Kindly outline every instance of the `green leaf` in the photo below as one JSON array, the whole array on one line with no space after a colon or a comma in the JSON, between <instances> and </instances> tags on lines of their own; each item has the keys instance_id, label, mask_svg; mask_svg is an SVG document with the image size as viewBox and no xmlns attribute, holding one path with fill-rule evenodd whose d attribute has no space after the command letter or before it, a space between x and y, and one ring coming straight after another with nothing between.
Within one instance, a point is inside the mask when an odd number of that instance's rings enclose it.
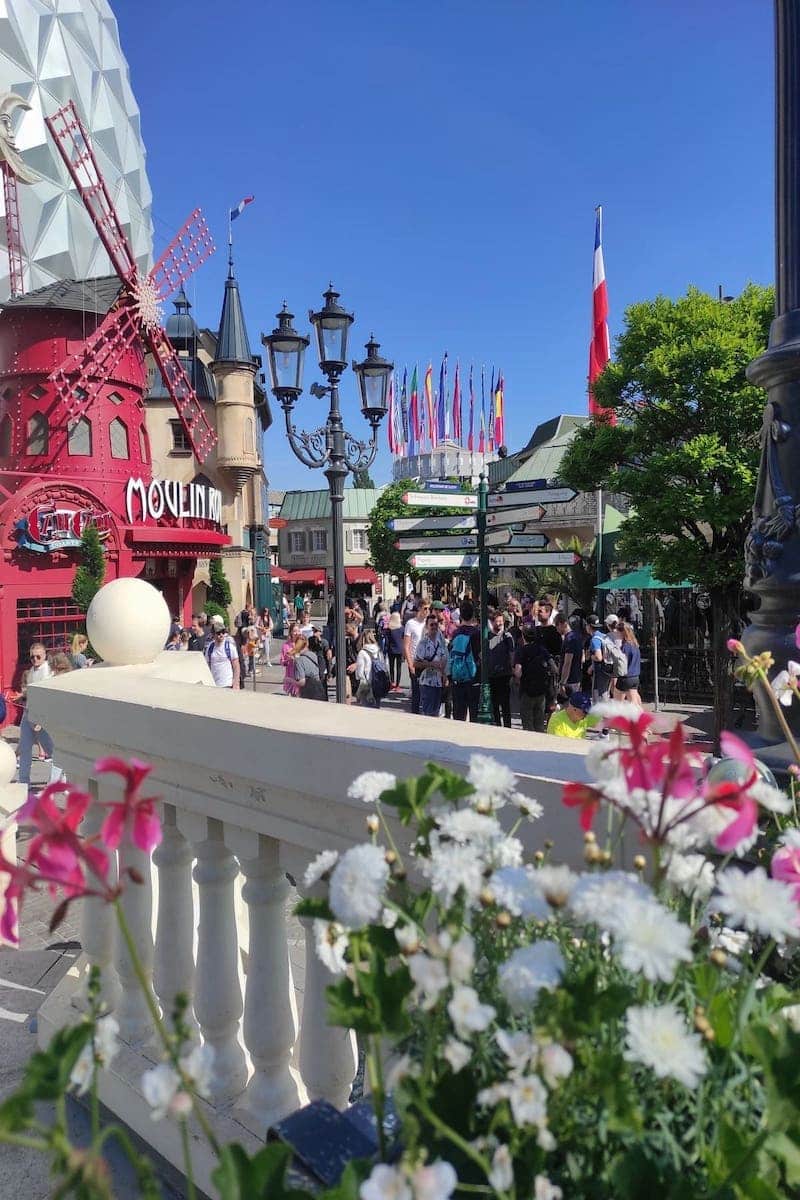
<instances>
[{"instance_id":1,"label":"green leaf","mask_svg":"<svg viewBox=\"0 0 800 1200\"><path fill-rule=\"evenodd\" d=\"M345 977L326 987L327 1013L327 1024L353 1029L362 1034L377 1033L381 1031L380 1020L369 1002L370 998L363 994L357 995L350 979Z\"/></svg>"},{"instance_id":2,"label":"green leaf","mask_svg":"<svg viewBox=\"0 0 800 1200\"><path fill-rule=\"evenodd\" d=\"M293 1153L292 1148L283 1143L275 1142L269 1144L252 1157L238 1144L234 1143L224 1146L221 1151L218 1165L211 1174L219 1193L220 1200L300 1200L311 1197L311 1193L300 1189L286 1188L286 1175Z\"/></svg>"},{"instance_id":3,"label":"green leaf","mask_svg":"<svg viewBox=\"0 0 800 1200\"><path fill-rule=\"evenodd\" d=\"M326 898L314 898L308 897L298 901L294 909L294 915L301 917L320 919L331 921L335 919L328 902Z\"/></svg>"},{"instance_id":4,"label":"green leaf","mask_svg":"<svg viewBox=\"0 0 800 1200\"><path fill-rule=\"evenodd\" d=\"M710 1002L707 1011L707 1017L714 1030L716 1044L724 1049L731 1045L736 1029L737 999L731 988L717 993Z\"/></svg>"},{"instance_id":5,"label":"green leaf","mask_svg":"<svg viewBox=\"0 0 800 1200\"><path fill-rule=\"evenodd\" d=\"M373 1164L371 1160L356 1159L350 1161L345 1168L338 1184L319 1193L319 1197L325 1200L359 1200L360 1186L371 1172Z\"/></svg>"}]
</instances>

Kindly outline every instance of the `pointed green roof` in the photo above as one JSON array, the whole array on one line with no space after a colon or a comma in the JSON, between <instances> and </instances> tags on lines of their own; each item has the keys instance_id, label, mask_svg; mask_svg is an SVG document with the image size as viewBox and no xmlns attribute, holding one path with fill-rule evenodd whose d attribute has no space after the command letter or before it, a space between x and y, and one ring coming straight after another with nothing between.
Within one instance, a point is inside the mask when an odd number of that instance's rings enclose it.
<instances>
[{"instance_id":1,"label":"pointed green roof","mask_svg":"<svg viewBox=\"0 0 800 1200\"><path fill-rule=\"evenodd\" d=\"M229 267L229 273L225 285L225 290L216 347L215 362L230 363L239 363L253 367L253 357L250 347L237 281L233 272L233 264L231 260Z\"/></svg>"}]
</instances>

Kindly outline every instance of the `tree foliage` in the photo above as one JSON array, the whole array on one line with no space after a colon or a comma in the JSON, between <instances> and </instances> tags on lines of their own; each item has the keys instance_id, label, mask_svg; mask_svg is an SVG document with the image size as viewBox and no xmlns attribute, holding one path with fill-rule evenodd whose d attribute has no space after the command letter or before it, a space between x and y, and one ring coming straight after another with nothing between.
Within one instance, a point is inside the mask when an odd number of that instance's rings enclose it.
<instances>
[{"instance_id":1,"label":"tree foliage","mask_svg":"<svg viewBox=\"0 0 800 1200\"><path fill-rule=\"evenodd\" d=\"M627 561L652 563L657 577L672 584L687 579L708 589L738 587L743 575L743 553L757 476L764 392L746 381L745 368L766 347L773 307L773 291L752 285L732 301L724 304L693 288L677 300L661 297L628 308L625 328L617 343L615 357L594 385L598 402L616 413L617 425L594 423L579 430L562 461L559 474L565 483L585 492L601 485L629 497L633 510L622 526L619 549Z\"/></svg>"},{"instance_id":2,"label":"tree foliage","mask_svg":"<svg viewBox=\"0 0 800 1200\"><path fill-rule=\"evenodd\" d=\"M554 539L552 548L558 550L568 550L580 555L580 562L568 567L551 567L520 569L517 573L517 586L536 596L547 593L567 595L576 606L589 613L593 609L597 578L596 541L584 544L577 536L564 539Z\"/></svg>"},{"instance_id":3,"label":"tree foliage","mask_svg":"<svg viewBox=\"0 0 800 1200\"><path fill-rule=\"evenodd\" d=\"M104 581L106 569L105 552L95 523L88 523L83 530L78 553L80 560L75 572L72 587L72 597L77 605L85 612Z\"/></svg>"},{"instance_id":4,"label":"tree foliage","mask_svg":"<svg viewBox=\"0 0 800 1200\"><path fill-rule=\"evenodd\" d=\"M208 616L220 615L227 624L228 620L228 609L232 601L232 594L230 585L225 574L221 558L211 558L209 572L209 582L205 610Z\"/></svg>"},{"instance_id":5,"label":"tree foliage","mask_svg":"<svg viewBox=\"0 0 800 1200\"><path fill-rule=\"evenodd\" d=\"M416 486L413 480L391 482L382 492L371 512L368 530L371 564L377 572L395 576L407 575L416 580L422 574L428 579L450 579L454 573L451 569L444 571L414 571L409 564L409 552L396 550L393 543L400 537L412 537L412 533L400 534L390 528L389 522L396 518L452 515L462 517L466 514L464 509L409 507L402 503L402 495ZM430 535L420 533L420 540Z\"/></svg>"}]
</instances>

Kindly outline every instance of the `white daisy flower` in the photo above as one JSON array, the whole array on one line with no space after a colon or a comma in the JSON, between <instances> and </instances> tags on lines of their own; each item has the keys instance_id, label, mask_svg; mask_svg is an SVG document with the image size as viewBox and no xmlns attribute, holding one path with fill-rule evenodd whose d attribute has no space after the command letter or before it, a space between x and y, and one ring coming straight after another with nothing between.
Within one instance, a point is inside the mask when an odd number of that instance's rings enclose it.
<instances>
[{"instance_id":1,"label":"white daisy flower","mask_svg":"<svg viewBox=\"0 0 800 1200\"><path fill-rule=\"evenodd\" d=\"M566 905L578 880L578 875L565 865L549 865L545 864L537 869L534 876L536 883L547 901L552 907L560 908Z\"/></svg>"},{"instance_id":2,"label":"white daisy flower","mask_svg":"<svg viewBox=\"0 0 800 1200\"><path fill-rule=\"evenodd\" d=\"M537 1057L538 1051L537 1045L529 1034L523 1031L512 1032L498 1029L495 1033L495 1041L508 1062L511 1070L515 1072L521 1072Z\"/></svg>"},{"instance_id":3,"label":"white daisy flower","mask_svg":"<svg viewBox=\"0 0 800 1200\"><path fill-rule=\"evenodd\" d=\"M781 845L793 849L800 848L800 829L792 827L784 830L779 841Z\"/></svg>"},{"instance_id":4,"label":"white daisy flower","mask_svg":"<svg viewBox=\"0 0 800 1200\"><path fill-rule=\"evenodd\" d=\"M188 1116L192 1106L191 1096L182 1090L180 1076L169 1063L161 1063L144 1072L141 1081L142 1094L152 1110L151 1119L158 1121L163 1120L167 1115L180 1118Z\"/></svg>"},{"instance_id":5,"label":"white daisy flower","mask_svg":"<svg viewBox=\"0 0 800 1200\"><path fill-rule=\"evenodd\" d=\"M762 867L757 867L748 873L736 867L730 867L717 876L717 894L712 898L711 907L725 914L732 925L741 925L752 934L756 932L782 943L788 938L796 938L800 932L800 916L797 904L794 899L792 887L780 881L769 878Z\"/></svg>"},{"instance_id":6,"label":"white daisy flower","mask_svg":"<svg viewBox=\"0 0 800 1200\"><path fill-rule=\"evenodd\" d=\"M303 881L306 888L310 888L330 872L337 862L339 857L338 852L333 850L323 850L317 856L306 868Z\"/></svg>"},{"instance_id":7,"label":"white daisy flower","mask_svg":"<svg viewBox=\"0 0 800 1200\"><path fill-rule=\"evenodd\" d=\"M360 1185L359 1194L360 1200L414 1200L410 1184L404 1172L398 1168L383 1164L377 1164L373 1168L369 1177Z\"/></svg>"},{"instance_id":8,"label":"white daisy flower","mask_svg":"<svg viewBox=\"0 0 800 1200\"><path fill-rule=\"evenodd\" d=\"M542 805L539 801L520 792L516 791L509 794L508 801L513 807L517 808L521 816L532 822L539 819L543 816L544 810Z\"/></svg>"},{"instance_id":9,"label":"white daisy flower","mask_svg":"<svg viewBox=\"0 0 800 1200\"><path fill-rule=\"evenodd\" d=\"M424 953L413 954L408 963L408 968L418 994L422 999L421 1007L426 1011L434 1007L441 992L449 986L448 974L444 963Z\"/></svg>"},{"instance_id":10,"label":"white daisy flower","mask_svg":"<svg viewBox=\"0 0 800 1200\"><path fill-rule=\"evenodd\" d=\"M214 1049L209 1043L195 1045L188 1054L180 1058L179 1062L182 1070L192 1083L197 1094L205 1098L209 1096L215 1054Z\"/></svg>"},{"instance_id":11,"label":"white daisy flower","mask_svg":"<svg viewBox=\"0 0 800 1200\"><path fill-rule=\"evenodd\" d=\"M438 1160L432 1164L420 1166L411 1174L411 1181L415 1200L448 1200L458 1185L458 1180L456 1172L452 1165L442 1160Z\"/></svg>"},{"instance_id":12,"label":"white daisy flower","mask_svg":"<svg viewBox=\"0 0 800 1200\"><path fill-rule=\"evenodd\" d=\"M605 720L611 720L621 717L627 720L631 719L635 719L637 710L628 702L610 700L606 700L592 705L591 712L593 718L595 717Z\"/></svg>"},{"instance_id":13,"label":"white daisy flower","mask_svg":"<svg viewBox=\"0 0 800 1200\"><path fill-rule=\"evenodd\" d=\"M69 1085L76 1088L78 1096L85 1094L91 1084L95 1067L108 1067L119 1050L119 1025L114 1015L106 1015L97 1020L92 1036L84 1046L71 1071Z\"/></svg>"},{"instance_id":14,"label":"white daisy flower","mask_svg":"<svg viewBox=\"0 0 800 1200\"><path fill-rule=\"evenodd\" d=\"M618 913L613 931L617 955L624 966L633 973L640 972L650 981L671 982L679 963L691 961L691 929L653 899L637 900L630 902L624 910Z\"/></svg>"},{"instance_id":15,"label":"white daisy flower","mask_svg":"<svg viewBox=\"0 0 800 1200\"><path fill-rule=\"evenodd\" d=\"M458 940L451 944L447 952L447 959L450 977L454 983L466 983L471 977L475 966L474 939L470 934L465 932Z\"/></svg>"},{"instance_id":16,"label":"white daisy flower","mask_svg":"<svg viewBox=\"0 0 800 1200\"><path fill-rule=\"evenodd\" d=\"M420 948L420 935L418 930L415 926L408 924L395 927L394 932L395 938L402 953L409 955L415 954Z\"/></svg>"},{"instance_id":17,"label":"white daisy flower","mask_svg":"<svg viewBox=\"0 0 800 1200\"><path fill-rule=\"evenodd\" d=\"M496 1011L493 1006L481 1003L476 991L470 987L462 985L455 988L452 997L447 1006L448 1012L458 1036L464 1038L475 1032L479 1032L487 1028L494 1016Z\"/></svg>"},{"instance_id":18,"label":"white daisy flower","mask_svg":"<svg viewBox=\"0 0 800 1200\"><path fill-rule=\"evenodd\" d=\"M396 926L399 915L397 911L388 907L384 907L381 914L381 923L384 928L388 929L392 929Z\"/></svg>"},{"instance_id":19,"label":"white daisy flower","mask_svg":"<svg viewBox=\"0 0 800 1200\"><path fill-rule=\"evenodd\" d=\"M563 1193L561 1188L551 1183L548 1177L540 1174L535 1177L534 1184L534 1200L562 1200Z\"/></svg>"},{"instance_id":20,"label":"white daisy flower","mask_svg":"<svg viewBox=\"0 0 800 1200\"><path fill-rule=\"evenodd\" d=\"M348 944L348 931L340 924L322 919L315 919L313 925L316 955L329 972L335 975L341 975L345 970L347 965L345 955Z\"/></svg>"},{"instance_id":21,"label":"white daisy flower","mask_svg":"<svg viewBox=\"0 0 800 1200\"><path fill-rule=\"evenodd\" d=\"M511 1007L517 1011L525 1010L534 1004L541 989L554 989L562 978L566 963L559 947L554 941L540 941L518 948L500 967L498 973L498 986Z\"/></svg>"},{"instance_id":22,"label":"white daisy flower","mask_svg":"<svg viewBox=\"0 0 800 1200\"><path fill-rule=\"evenodd\" d=\"M493 809L501 808L516 788L516 776L509 768L492 757L481 754L473 754L470 758L467 780L476 789L476 802L488 801Z\"/></svg>"},{"instance_id":23,"label":"white daisy flower","mask_svg":"<svg viewBox=\"0 0 800 1200\"><path fill-rule=\"evenodd\" d=\"M567 1078L572 1072L574 1064L573 1058L565 1048L554 1042L550 1042L541 1047L539 1054L539 1068L548 1087L553 1088L563 1079Z\"/></svg>"},{"instance_id":24,"label":"white daisy flower","mask_svg":"<svg viewBox=\"0 0 800 1200\"><path fill-rule=\"evenodd\" d=\"M626 1012L626 1049L624 1053L626 1060L650 1067L659 1078L673 1078L692 1091L708 1070L700 1036L688 1028L685 1019L673 1003L663 1005L633 1006Z\"/></svg>"},{"instance_id":25,"label":"white daisy flower","mask_svg":"<svg viewBox=\"0 0 800 1200\"><path fill-rule=\"evenodd\" d=\"M367 804L374 804L378 802L383 792L395 788L398 781L395 775L387 772L369 771L361 774L352 782L348 788L347 794L350 799L359 800Z\"/></svg>"},{"instance_id":26,"label":"white daisy flower","mask_svg":"<svg viewBox=\"0 0 800 1200\"><path fill-rule=\"evenodd\" d=\"M488 1175L488 1181L495 1190L501 1192L506 1192L510 1190L514 1181L513 1165L509 1148L506 1144L501 1144L496 1149L493 1155L491 1169Z\"/></svg>"},{"instance_id":27,"label":"white daisy flower","mask_svg":"<svg viewBox=\"0 0 800 1200\"><path fill-rule=\"evenodd\" d=\"M341 924L351 929L358 929L379 919L383 907L382 900L389 875L389 868L385 860L383 848L366 843L348 849L334 868L330 883L329 900L332 911Z\"/></svg>"},{"instance_id":28,"label":"white daisy flower","mask_svg":"<svg viewBox=\"0 0 800 1200\"><path fill-rule=\"evenodd\" d=\"M537 880L538 873L529 867L504 867L494 872L489 881L489 888L498 904L505 908L514 915L542 920L546 920L550 915L550 911Z\"/></svg>"},{"instance_id":29,"label":"white daisy flower","mask_svg":"<svg viewBox=\"0 0 800 1200\"><path fill-rule=\"evenodd\" d=\"M653 894L635 875L619 871L609 871L602 874L586 873L580 876L574 887L569 900L569 908L579 922L596 925L612 932L618 918L633 898L649 899Z\"/></svg>"},{"instance_id":30,"label":"white daisy flower","mask_svg":"<svg viewBox=\"0 0 800 1200\"><path fill-rule=\"evenodd\" d=\"M432 846L430 857L420 860L419 864L422 872L428 880L432 891L447 905L452 903L460 888L463 888L468 902L474 903L483 887L484 862L482 856L474 846L446 843Z\"/></svg>"},{"instance_id":31,"label":"white daisy flower","mask_svg":"<svg viewBox=\"0 0 800 1200\"><path fill-rule=\"evenodd\" d=\"M782 814L792 812L792 801L784 792L763 780L757 779L748 789L748 795L767 811Z\"/></svg>"},{"instance_id":32,"label":"white daisy flower","mask_svg":"<svg viewBox=\"0 0 800 1200\"><path fill-rule=\"evenodd\" d=\"M494 816L480 813L470 808L456 810L449 810L438 819L438 824L441 835L461 844L473 843L487 851L503 834L500 824Z\"/></svg>"},{"instance_id":33,"label":"white daisy flower","mask_svg":"<svg viewBox=\"0 0 800 1200\"><path fill-rule=\"evenodd\" d=\"M455 1075L459 1072L470 1062L472 1055L472 1050L469 1046L453 1037L449 1037L446 1042L443 1051L443 1055Z\"/></svg>"},{"instance_id":34,"label":"white daisy flower","mask_svg":"<svg viewBox=\"0 0 800 1200\"><path fill-rule=\"evenodd\" d=\"M666 878L675 890L690 898L701 902L707 900L715 886L715 870L713 864L704 855L696 853L683 854L675 852L670 855L667 867Z\"/></svg>"},{"instance_id":35,"label":"white daisy flower","mask_svg":"<svg viewBox=\"0 0 800 1200\"><path fill-rule=\"evenodd\" d=\"M514 1119L518 1126L531 1125L542 1125L546 1123L547 1115L547 1103L548 1093L541 1079L535 1075L517 1077L510 1085L509 1101Z\"/></svg>"}]
</instances>

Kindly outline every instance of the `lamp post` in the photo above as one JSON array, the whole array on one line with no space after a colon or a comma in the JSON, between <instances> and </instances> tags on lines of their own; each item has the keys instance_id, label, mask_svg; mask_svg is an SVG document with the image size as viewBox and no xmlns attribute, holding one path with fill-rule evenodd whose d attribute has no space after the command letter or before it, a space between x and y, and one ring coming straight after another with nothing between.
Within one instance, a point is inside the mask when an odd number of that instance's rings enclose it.
<instances>
[{"instance_id":1,"label":"lamp post","mask_svg":"<svg viewBox=\"0 0 800 1200\"><path fill-rule=\"evenodd\" d=\"M762 430L762 454L753 508L753 521L746 545L746 588L750 597L752 622L742 639L750 655L770 651L777 669L785 668L788 660L799 658L793 634L800 617L800 397L800 160L797 150L800 141L800 0L775 0L775 274L775 318L771 325L768 350L748 366L748 380L765 388L768 394ZM785 770L793 760L792 751L771 705L763 703L756 692L759 714L759 732L748 739L759 751L759 757L774 769ZM795 737L800 736L800 707L795 703L784 712Z\"/></svg>"},{"instance_id":2,"label":"lamp post","mask_svg":"<svg viewBox=\"0 0 800 1200\"><path fill-rule=\"evenodd\" d=\"M267 348L273 392L284 411L287 438L295 456L307 467L324 470L328 482L332 510L336 673L336 698L338 703L345 703L345 626L344 611L345 589L343 511L344 486L348 473L366 469L373 463L377 450L377 430L387 411L389 381L394 365L378 355L379 345L372 336L366 346L367 356L362 362L350 364L358 380L362 412L370 427L369 442L361 441L345 430L339 403L339 381L346 367L348 333L355 318L339 304L339 295L330 284L324 295L325 304L318 312L309 311L309 319L315 331L320 368L328 384L313 383L309 392L317 399L329 396L329 411L325 424L312 432L298 431L292 419L293 408L302 391L303 361L310 339L292 328L293 315L285 305L277 317L278 325L270 335L262 335L262 341Z\"/></svg>"}]
</instances>

